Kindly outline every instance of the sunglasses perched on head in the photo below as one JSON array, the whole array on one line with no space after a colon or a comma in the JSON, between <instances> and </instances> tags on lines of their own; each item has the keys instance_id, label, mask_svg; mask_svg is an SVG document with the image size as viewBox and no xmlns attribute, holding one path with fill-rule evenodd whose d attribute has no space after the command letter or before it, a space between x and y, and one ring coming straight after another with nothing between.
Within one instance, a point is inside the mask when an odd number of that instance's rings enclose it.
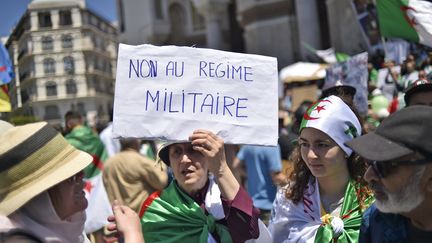
<instances>
[{"instance_id":1,"label":"sunglasses perched on head","mask_svg":"<svg viewBox=\"0 0 432 243\"><path fill-rule=\"evenodd\" d=\"M388 176L395 171L396 168L401 165L420 165L432 162L430 159L418 159L416 160L395 161L367 161L368 166L371 166L374 171L380 178L384 178Z\"/></svg>"}]
</instances>

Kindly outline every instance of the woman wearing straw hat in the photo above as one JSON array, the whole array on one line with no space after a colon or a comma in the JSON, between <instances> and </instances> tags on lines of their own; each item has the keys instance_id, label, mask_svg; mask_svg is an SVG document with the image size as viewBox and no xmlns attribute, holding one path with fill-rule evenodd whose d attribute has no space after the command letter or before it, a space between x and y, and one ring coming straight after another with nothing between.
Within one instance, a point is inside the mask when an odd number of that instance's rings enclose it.
<instances>
[{"instance_id":1,"label":"woman wearing straw hat","mask_svg":"<svg viewBox=\"0 0 432 243\"><path fill-rule=\"evenodd\" d=\"M258 237L259 233L258 226L258 220L259 210L253 207L252 201L245 190L238 183L226 162L223 140L213 133L205 130L196 130L189 138L189 142L166 144L158 153L161 160L171 167L175 178L169 186L160 192L152 193L143 205L140 213L145 242L244 242L249 239Z\"/></svg>"},{"instance_id":2,"label":"woman wearing straw hat","mask_svg":"<svg viewBox=\"0 0 432 243\"><path fill-rule=\"evenodd\" d=\"M90 155L74 148L53 128L45 122L40 122L21 126L9 127L0 133L0 232L14 232L14 230L25 230L45 242L59 242L72 243L89 242L83 231L86 218L84 211L88 205L84 193L83 170L93 160ZM119 213L109 220L114 222L123 215ZM120 207L126 211L131 209L124 206ZM136 232L138 240L141 232ZM127 217L133 219L133 215Z\"/></svg>"},{"instance_id":3,"label":"woman wearing straw hat","mask_svg":"<svg viewBox=\"0 0 432 243\"><path fill-rule=\"evenodd\" d=\"M289 176L291 183L279 190L273 205L272 219L270 220L269 229L272 234L274 242L357 242L362 214L364 209L369 206L373 199L362 177L365 170L365 163L346 146L345 142L349 141L361 134L361 124L358 118L351 108L340 98L332 95L321 100L312 105L304 115L302 120L298 142L298 146L292 154L292 159L295 168Z\"/></svg>"}]
</instances>

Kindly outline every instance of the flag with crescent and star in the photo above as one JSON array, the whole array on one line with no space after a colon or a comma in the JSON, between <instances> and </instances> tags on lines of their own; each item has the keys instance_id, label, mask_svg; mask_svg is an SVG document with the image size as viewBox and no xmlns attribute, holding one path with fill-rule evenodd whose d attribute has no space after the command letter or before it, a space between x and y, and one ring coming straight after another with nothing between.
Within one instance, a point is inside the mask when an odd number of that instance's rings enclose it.
<instances>
[{"instance_id":1,"label":"flag with crescent and star","mask_svg":"<svg viewBox=\"0 0 432 243\"><path fill-rule=\"evenodd\" d=\"M304 115L301 125L300 131L305 128L311 127L319 130L325 133L335 141L344 151L347 155L351 155L352 150L344 144L356 137L361 135L362 130L361 125L357 117L348 105L337 96L332 95L316 102L310 107Z\"/></svg>"},{"instance_id":2,"label":"flag with crescent and star","mask_svg":"<svg viewBox=\"0 0 432 243\"><path fill-rule=\"evenodd\" d=\"M396 37L405 39L410 41L414 41L432 47L432 2L423 0L378 0L377 5L378 17L381 35L385 37Z\"/></svg>"}]
</instances>

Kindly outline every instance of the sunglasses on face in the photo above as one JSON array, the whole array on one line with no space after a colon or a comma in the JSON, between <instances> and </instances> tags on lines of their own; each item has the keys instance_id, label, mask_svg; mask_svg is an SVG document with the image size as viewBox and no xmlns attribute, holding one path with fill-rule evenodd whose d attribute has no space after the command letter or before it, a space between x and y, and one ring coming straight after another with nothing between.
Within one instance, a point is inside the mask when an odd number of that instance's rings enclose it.
<instances>
[{"instance_id":1,"label":"sunglasses on face","mask_svg":"<svg viewBox=\"0 0 432 243\"><path fill-rule=\"evenodd\" d=\"M432 162L430 159L418 159L420 160L416 160L396 161L367 161L368 166L370 166L378 176L381 179L386 177L393 173L398 166L403 165L420 165Z\"/></svg>"}]
</instances>

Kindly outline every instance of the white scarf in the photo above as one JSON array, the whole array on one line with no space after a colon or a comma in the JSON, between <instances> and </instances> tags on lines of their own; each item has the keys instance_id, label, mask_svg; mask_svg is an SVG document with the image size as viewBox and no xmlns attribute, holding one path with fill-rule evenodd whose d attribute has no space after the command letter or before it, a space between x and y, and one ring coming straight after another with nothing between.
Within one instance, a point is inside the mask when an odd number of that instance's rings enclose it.
<instances>
[{"instance_id":1,"label":"white scarf","mask_svg":"<svg viewBox=\"0 0 432 243\"><path fill-rule=\"evenodd\" d=\"M317 129L325 133L335 141L348 156L351 156L352 151L345 143L362 134L362 129L359 120L349 106L344 103L339 97L333 95L319 101L309 108L307 112L304 114L300 130L309 127Z\"/></svg>"},{"instance_id":2,"label":"white scarf","mask_svg":"<svg viewBox=\"0 0 432 243\"><path fill-rule=\"evenodd\" d=\"M19 228L27 230L41 239L45 242L50 243L77 243L90 242L84 234L85 212L79 212L73 215L68 220L61 220L55 211L54 207L52 205L48 192L45 191L31 200L18 210L7 217L3 216L0 217L0 229L8 229Z\"/></svg>"},{"instance_id":3,"label":"white scarf","mask_svg":"<svg viewBox=\"0 0 432 243\"><path fill-rule=\"evenodd\" d=\"M217 220L219 220L225 218L224 210L223 209L222 202L220 198L221 193L219 188L217 184L216 184L214 180L214 176L211 174L209 174L209 184L205 199L205 207L208 212ZM207 243L217 243L213 236L209 233Z\"/></svg>"},{"instance_id":4,"label":"white scarf","mask_svg":"<svg viewBox=\"0 0 432 243\"><path fill-rule=\"evenodd\" d=\"M322 222L321 219L321 208L318 182L315 179L315 182L309 182L304 193L304 199L297 204L295 204L290 200L285 197L285 191L287 187L282 188L278 190L273 206L272 218L269 224L269 229L273 237L274 242L307 242L309 243L314 242L316 233Z\"/></svg>"}]
</instances>

